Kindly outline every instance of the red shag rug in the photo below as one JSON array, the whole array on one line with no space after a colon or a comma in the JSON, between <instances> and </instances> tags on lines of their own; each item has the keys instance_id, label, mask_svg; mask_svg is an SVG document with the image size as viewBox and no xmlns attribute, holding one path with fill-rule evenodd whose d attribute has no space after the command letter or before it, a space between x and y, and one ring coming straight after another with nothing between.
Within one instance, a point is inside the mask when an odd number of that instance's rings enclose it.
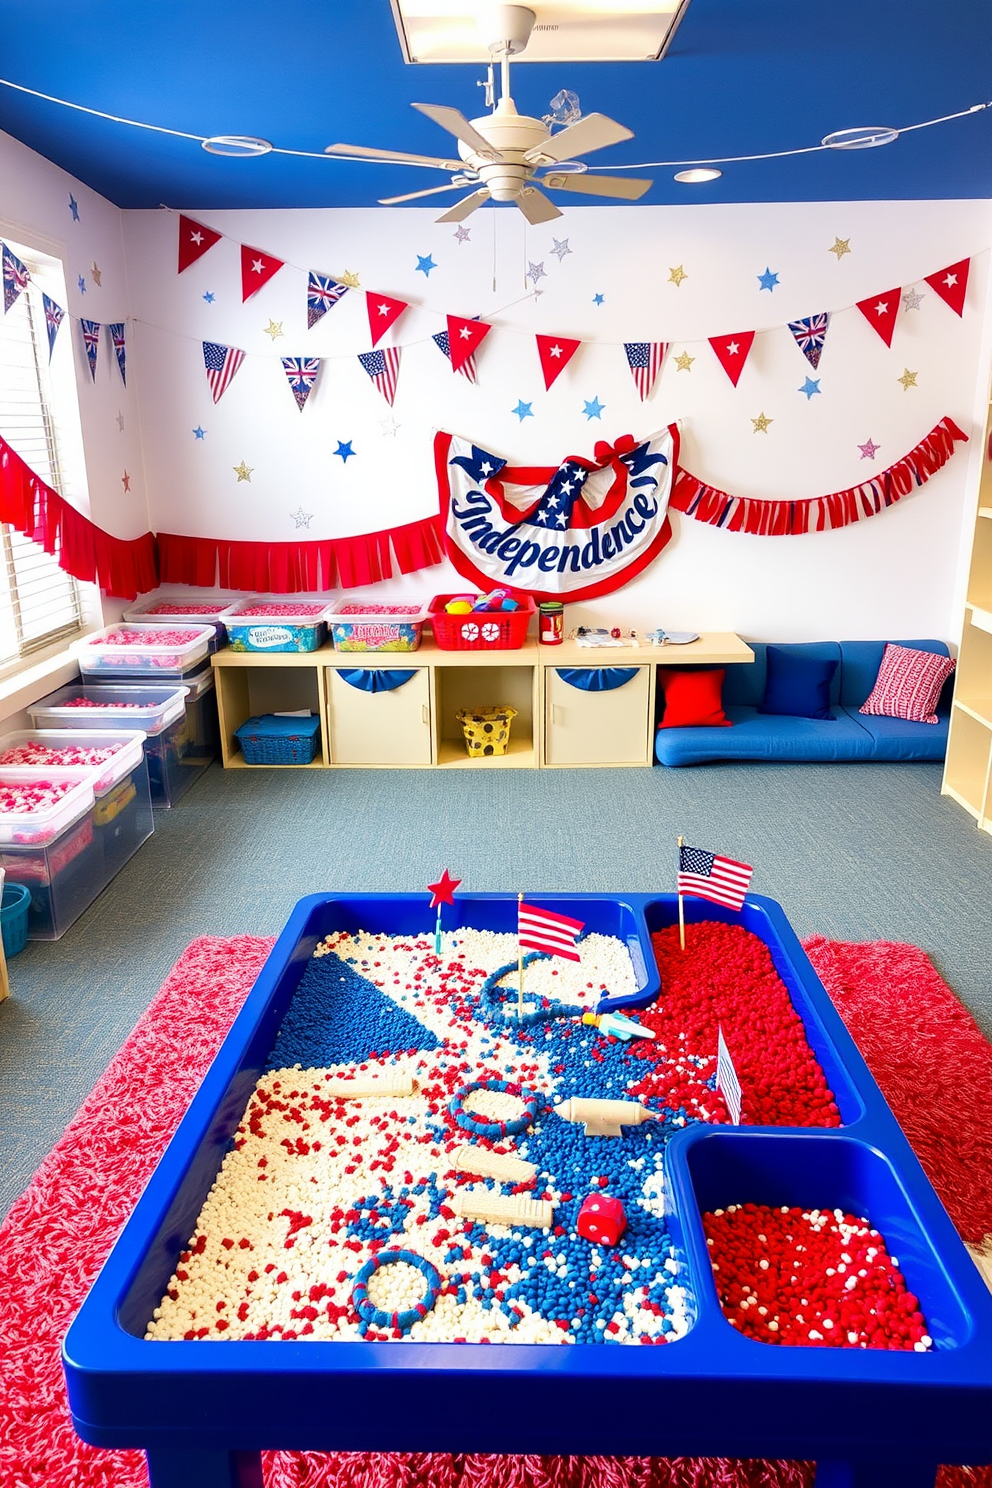
<instances>
[{"instance_id":1,"label":"red shag rug","mask_svg":"<svg viewBox=\"0 0 992 1488\"><path fill-rule=\"evenodd\" d=\"M78 1441L70 1422L59 1357L60 1340L176 1126L274 942L243 935L232 939L200 937L183 954L152 1004L0 1228L0 1333L5 1345L0 1384L0 1485L4 1488L148 1488L143 1454L95 1449ZM977 1242L992 1229L992 1136L987 1123L992 1075L992 1048L920 950L900 944L844 945L816 939L806 948L964 1238ZM297 1453L265 1453L266 1488L812 1488L811 1464L703 1459L536 1457L433 1454ZM992 1488L992 1468L943 1468L938 1488Z\"/></svg>"}]
</instances>

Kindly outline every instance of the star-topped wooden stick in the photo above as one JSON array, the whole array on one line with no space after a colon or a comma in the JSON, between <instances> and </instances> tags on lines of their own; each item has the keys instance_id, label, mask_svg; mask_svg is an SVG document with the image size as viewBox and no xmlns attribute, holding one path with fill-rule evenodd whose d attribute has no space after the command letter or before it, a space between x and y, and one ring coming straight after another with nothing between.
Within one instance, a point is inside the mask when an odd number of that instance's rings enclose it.
<instances>
[{"instance_id":1,"label":"star-topped wooden stick","mask_svg":"<svg viewBox=\"0 0 992 1488\"><path fill-rule=\"evenodd\" d=\"M454 904L454 892L462 880L452 879L446 867L441 877L437 882L428 884L428 888L432 895L430 908L437 907L437 916L435 932L434 949L437 956L441 955L441 927L442 905L447 904Z\"/></svg>"}]
</instances>

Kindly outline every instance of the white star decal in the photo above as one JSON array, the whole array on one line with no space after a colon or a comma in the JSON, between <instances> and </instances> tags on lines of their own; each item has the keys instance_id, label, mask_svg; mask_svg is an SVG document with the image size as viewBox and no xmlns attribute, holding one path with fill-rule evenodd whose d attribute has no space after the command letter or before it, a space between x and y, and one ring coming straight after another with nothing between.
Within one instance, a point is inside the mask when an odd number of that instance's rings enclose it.
<instances>
[{"instance_id":1,"label":"white star decal","mask_svg":"<svg viewBox=\"0 0 992 1488\"><path fill-rule=\"evenodd\" d=\"M739 351L739 344L733 341L728 343L726 350L728 355L736 355Z\"/></svg>"},{"instance_id":2,"label":"white star decal","mask_svg":"<svg viewBox=\"0 0 992 1488\"><path fill-rule=\"evenodd\" d=\"M259 259L252 262L252 272L260 274L263 272L264 266L263 260Z\"/></svg>"},{"instance_id":3,"label":"white star decal","mask_svg":"<svg viewBox=\"0 0 992 1488\"><path fill-rule=\"evenodd\" d=\"M950 274L945 275L944 280L945 286L951 287L957 284L957 274Z\"/></svg>"},{"instance_id":4,"label":"white star decal","mask_svg":"<svg viewBox=\"0 0 992 1488\"><path fill-rule=\"evenodd\" d=\"M462 327L459 332L460 339L470 339L471 335L471 330L467 327Z\"/></svg>"},{"instance_id":5,"label":"white star decal","mask_svg":"<svg viewBox=\"0 0 992 1488\"><path fill-rule=\"evenodd\" d=\"M378 307L378 312L380 316L388 315L390 307L386 304L380 304Z\"/></svg>"},{"instance_id":6,"label":"white star decal","mask_svg":"<svg viewBox=\"0 0 992 1488\"><path fill-rule=\"evenodd\" d=\"M549 353L552 357L559 358L562 354L562 348L556 344L549 349Z\"/></svg>"},{"instance_id":7,"label":"white star decal","mask_svg":"<svg viewBox=\"0 0 992 1488\"><path fill-rule=\"evenodd\" d=\"M201 232L196 232L190 234L190 241L195 244L199 245L203 241L203 236Z\"/></svg>"},{"instance_id":8,"label":"white star decal","mask_svg":"<svg viewBox=\"0 0 992 1488\"><path fill-rule=\"evenodd\" d=\"M888 313L888 309L887 302L880 302L874 307L876 315L884 315Z\"/></svg>"}]
</instances>

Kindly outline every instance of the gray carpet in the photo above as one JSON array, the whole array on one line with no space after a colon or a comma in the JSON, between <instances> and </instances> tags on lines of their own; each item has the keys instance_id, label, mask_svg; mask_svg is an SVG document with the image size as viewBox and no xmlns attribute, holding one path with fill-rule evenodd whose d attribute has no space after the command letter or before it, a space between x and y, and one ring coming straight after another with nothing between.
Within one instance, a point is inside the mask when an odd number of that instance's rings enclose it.
<instances>
[{"instance_id":1,"label":"gray carpet","mask_svg":"<svg viewBox=\"0 0 992 1488\"><path fill-rule=\"evenodd\" d=\"M0 1007L0 1214L19 1193L151 999L183 947L198 934L276 934L299 896L323 890L420 890L446 866L474 890L672 891L678 838L755 864L753 890L779 899L801 939L818 932L837 940L889 939L919 944L992 1037L992 839L940 793L940 767L924 765L733 765L689 769L225 772L213 765L173 811L156 815L156 833L59 943L31 943L11 964L12 997Z\"/></svg>"}]
</instances>

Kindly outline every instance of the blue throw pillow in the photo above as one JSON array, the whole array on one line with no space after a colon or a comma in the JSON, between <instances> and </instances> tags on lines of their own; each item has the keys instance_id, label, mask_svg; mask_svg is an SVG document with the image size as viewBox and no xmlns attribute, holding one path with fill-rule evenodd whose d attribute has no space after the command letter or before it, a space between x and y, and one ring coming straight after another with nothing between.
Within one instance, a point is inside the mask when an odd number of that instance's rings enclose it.
<instances>
[{"instance_id":1,"label":"blue throw pillow","mask_svg":"<svg viewBox=\"0 0 992 1488\"><path fill-rule=\"evenodd\" d=\"M767 648L767 674L764 695L757 709L758 713L803 717L826 721L836 721L830 710L830 686L838 664L838 660L823 660L801 655L770 644Z\"/></svg>"}]
</instances>

